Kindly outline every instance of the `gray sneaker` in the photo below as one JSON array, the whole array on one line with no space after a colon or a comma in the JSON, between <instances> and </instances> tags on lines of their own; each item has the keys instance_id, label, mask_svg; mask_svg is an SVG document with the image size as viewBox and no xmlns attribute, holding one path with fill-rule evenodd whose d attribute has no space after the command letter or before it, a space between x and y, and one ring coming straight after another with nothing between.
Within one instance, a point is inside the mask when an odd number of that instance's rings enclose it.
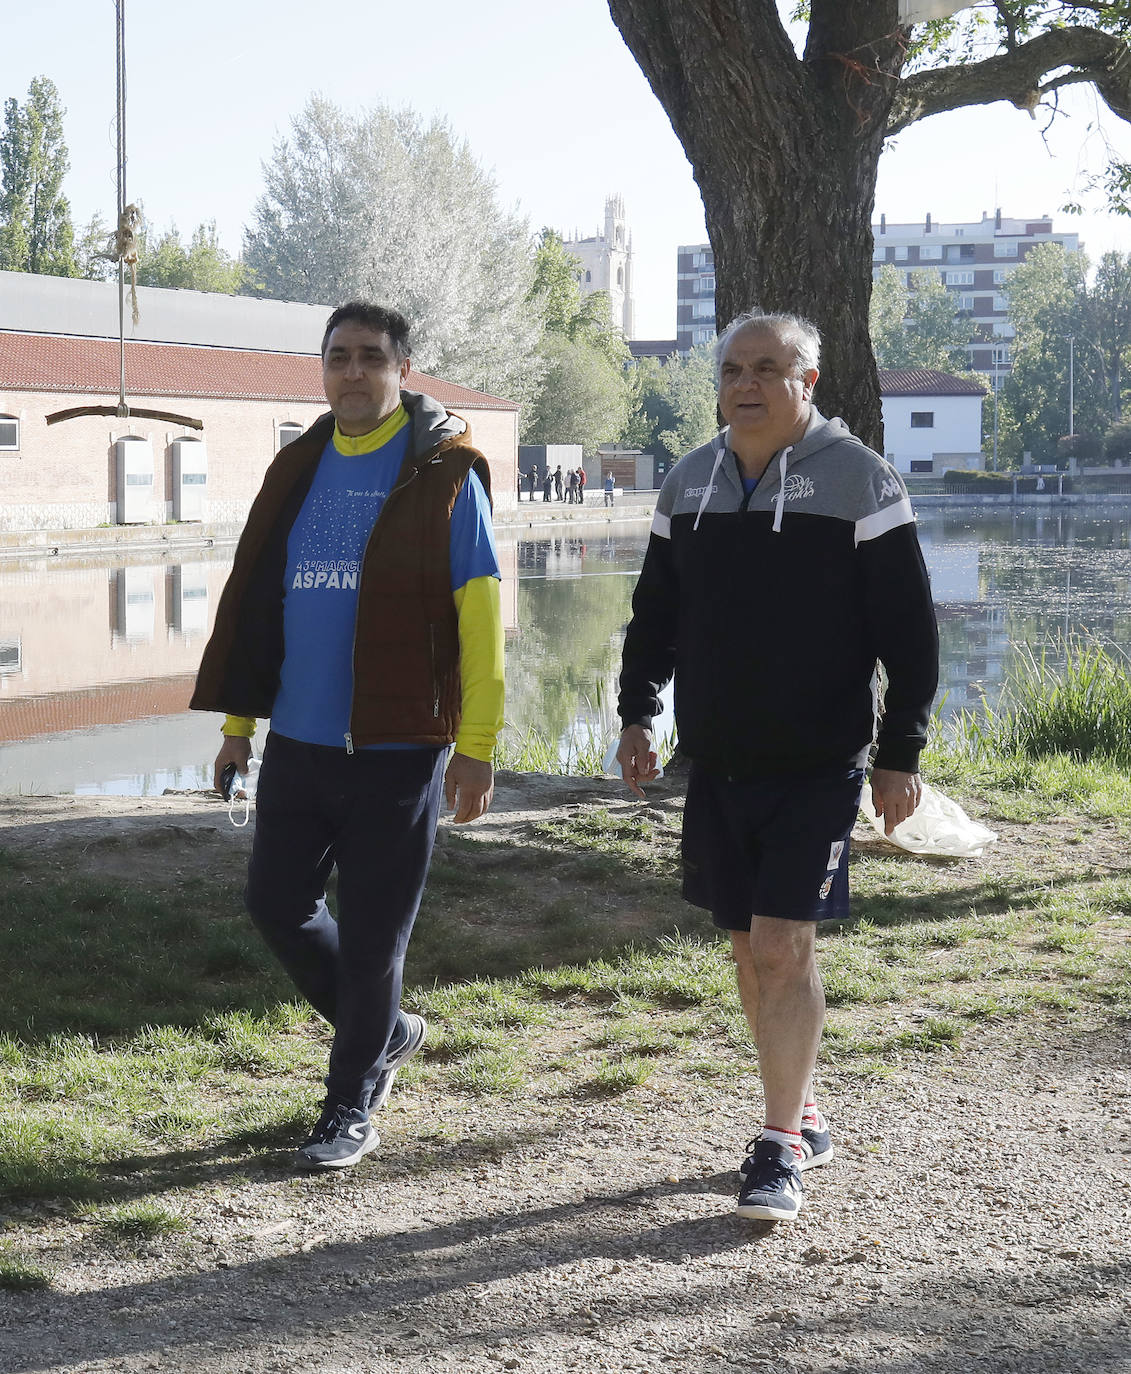
<instances>
[{"instance_id":1,"label":"gray sneaker","mask_svg":"<svg viewBox=\"0 0 1131 1374\"><path fill-rule=\"evenodd\" d=\"M801 1127L801 1157L796 1162L798 1170L802 1172L828 1163L834 1157L834 1149L827 1119L819 1112L816 1127L809 1127L803 1123ZM740 1173L744 1176L750 1171L752 1154L757 1140L751 1140L747 1145L747 1158L740 1167Z\"/></svg>"},{"instance_id":2,"label":"gray sneaker","mask_svg":"<svg viewBox=\"0 0 1131 1374\"><path fill-rule=\"evenodd\" d=\"M370 1101L370 1112L378 1110L385 1105L390 1095L396 1074L423 1045L427 1034L427 1026L424 1018L416 1014L401 1012L398 1022L398 1030L403 1026L406 1032L404 1040L388 1052L385 1067L374 1087Z\"/></svg>"},{"instance_id":3,"label":"gray sneaker","mask_svg":"<svg viewBox=\"0 0 1131 1374\"><path fill-rule=\"evenodd\" d=\"M780 1222L795 1219L804 1204L804 1188L800 1173L791 1150L775 1141L759 1139L754 1145L753 1151L741 1169L742 1179L737 1208L738 1215L745 1218Z\"/></svg>"},{"instance_id":4,"label":"gray sneaker","mask_svg":"<svg viewBox=\"0 0 1131 1374\"><path fill-rule=\"evenodd\" d=\"M827 1119L818 1110L816 1126L811 1127L801 1123L801 1158L798 1162L798 1169L803 1171L825 1164L833 1158L834 1151Z\"/></svg>"},{"instance_id":5,"label":"gray sneaker","mask_svg":"<svg viewBox=\"0 0 1131 1374\"><path fill-rule=\"evenodd\" d=\"M295 1167L310 1170L336 1169L349 1167L375 1148L380 1142L379 1134L369 1121L367 1114L337 1099L327 1099L321 1115L309 1138L296 1152Z\"/></svg>"}]
</instances>

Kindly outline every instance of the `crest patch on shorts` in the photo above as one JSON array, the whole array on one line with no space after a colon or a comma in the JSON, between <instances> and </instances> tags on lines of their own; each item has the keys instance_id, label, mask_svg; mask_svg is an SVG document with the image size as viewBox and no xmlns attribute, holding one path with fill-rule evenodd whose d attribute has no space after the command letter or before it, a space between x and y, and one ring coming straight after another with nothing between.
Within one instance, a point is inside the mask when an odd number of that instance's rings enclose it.
<instances>
[{"instance_id":1,"label":"crest patch on shorts","mask_svg":"<svg viewBox=\"0 0 1131 1374\"><path fill-rule=\"evenodd\" d=\"M824 881L819 891L819 897L823 900L828 897L832 887L835 875L830 875Z\"/></svg>"},{"instance_id":2,"label":"crest patch on shorts","mask_svg":"<svg viewBox=\"0 0 1131 1374\"><path fill-rule=\"evenodd\" d=\"M829 872L838 868L845 845L845 840L839 840L831 843L829 859L827 865L827 869Z\"/></svg>"}]
</instances>

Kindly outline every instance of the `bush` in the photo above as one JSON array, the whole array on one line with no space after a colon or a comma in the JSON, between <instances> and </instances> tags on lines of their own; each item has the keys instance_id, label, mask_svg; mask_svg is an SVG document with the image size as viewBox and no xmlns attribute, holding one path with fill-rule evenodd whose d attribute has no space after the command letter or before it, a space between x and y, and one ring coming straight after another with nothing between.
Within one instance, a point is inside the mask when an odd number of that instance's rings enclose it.
<instances>
[{"instance_id":1,"label":"bush","mask_svg":"<svg viewBox=\"0 0 1131 1374\"><path fill-rule=\"evenodd\" d=\"M1003 747L1034 757L1063 753L1083 762L1099 755L1124 766L1131 764L1131 684L1126 663L1098 644L1070 645L1066 663L1061 671L1050 667L1044 654L1039 660L1030 655L1023 672L1010 683L1010 706L1001 718Z\"/></svg>"},{"instance_id":2,"label":"bush","mask_svg":"<svg viewBox=\"0 0 1131 1374\"><path fill-rule=\"evenodd\" d=\"M1072 455L1083 462L1101 458L1104 448L1104 437L1097 434L1079 434L1061 436L1057 444L1057 454L1064 459Z\"/></svg>"},{"instance_id":3,"label":"bush","mask_svg":"<svg viewBox=\"0 0 1131 1374\"><path fill-rule=\"evenodd\" d=\"M1104 437L1103 446L1104 456L1110 461L1125 460L1131 457L1131 418L1118 421L1110 427Z\"/></svg>"}]
</instances>

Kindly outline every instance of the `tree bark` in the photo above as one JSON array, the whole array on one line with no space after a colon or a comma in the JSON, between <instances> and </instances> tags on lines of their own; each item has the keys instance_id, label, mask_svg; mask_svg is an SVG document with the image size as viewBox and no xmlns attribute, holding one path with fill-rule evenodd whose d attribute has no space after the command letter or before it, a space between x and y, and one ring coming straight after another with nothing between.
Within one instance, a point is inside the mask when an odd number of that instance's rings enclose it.
<instances>
[{"instance_id":1,"label":"tree bark","mask_svg":"<svg viewBox=\"0 0 1131 1374\"><path fill-rule=\"evenodd\" d=\"M798 58L772 4L754 0L610 0L610 12L668 114L690 161L701 192L716 263L716 316L720 330L738 313L753 309L794 312L810 318L823 333L822 376L814 398L822 412L841 415L863 441L883 450L877 373L867 329L872 257L871 209L889 110L904 53L895 0L868 0L848 6L836 0L814 0L805 57ZM884 36L861 43L859 34Z\"/></svg>"}]
</instances>

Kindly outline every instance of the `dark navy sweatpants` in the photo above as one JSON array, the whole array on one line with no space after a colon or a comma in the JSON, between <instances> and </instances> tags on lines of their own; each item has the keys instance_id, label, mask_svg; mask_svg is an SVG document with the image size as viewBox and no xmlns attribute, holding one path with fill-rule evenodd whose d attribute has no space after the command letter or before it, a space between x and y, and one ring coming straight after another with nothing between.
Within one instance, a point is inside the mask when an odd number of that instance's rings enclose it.
<instances>
[{"instance_id":1,"label":"dark navy sweatpants","mask_svg":"<svg viewBox=\"0 0 1131 1374\"><path fill-rule=\"evenodd\" d=\"M265 746L256 795L256 825L245 901L251 918L304 997L331 1023L335 1032L326 1082L330 1094L366 1110L397 1021L405 955L425 884L436 829L447 751L433 748L356 751L306 744L271 732ZM325 902L325 883L335 864L338 872L337 921Z\"/></svg>"}]
</instances>

